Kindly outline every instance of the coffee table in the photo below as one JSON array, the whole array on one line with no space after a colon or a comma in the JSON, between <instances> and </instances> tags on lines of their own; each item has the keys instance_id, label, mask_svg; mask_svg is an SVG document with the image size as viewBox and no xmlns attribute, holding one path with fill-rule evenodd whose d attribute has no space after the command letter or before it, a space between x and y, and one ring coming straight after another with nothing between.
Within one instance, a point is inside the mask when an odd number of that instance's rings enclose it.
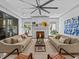
<instances>
[{"instance_id":1,"label":"coffee table","mask_svg":"<svg viewBox=\"0 0 79 59\"><path fill-rule=\"evenodd\" d=\"M46 46L43 40L42 42L36 41L35 46L35 52L45 52L46 50Z\"/></svg>"}]
</instances>

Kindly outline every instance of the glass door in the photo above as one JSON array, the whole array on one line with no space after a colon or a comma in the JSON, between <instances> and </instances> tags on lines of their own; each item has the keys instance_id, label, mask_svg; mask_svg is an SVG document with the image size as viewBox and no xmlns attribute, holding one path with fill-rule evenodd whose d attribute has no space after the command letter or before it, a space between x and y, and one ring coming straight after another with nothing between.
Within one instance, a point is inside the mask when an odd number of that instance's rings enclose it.
<instances>
[{"instance_id":1,"label":"glass door","mask_svg":"<svg viewBox=\"0 0 79 59\"><path fill-rule=\"evenodd\" d=\"M6 19L6 37L8 37L13 36L18 34L18 20L16 19Z\"/></svg>"},{"instance_id":2,"label":"glass door","mask_svg":"<svg viewBox=\"0 0 79 59\"><path fill-rule=\"evenodd\" d=\"M7 14L7 13L2 12L4 11L0 11L0 40L5 38L8 37L13 36L18 34L18 19L12 16Z\"/></svg>"}]
</instances>

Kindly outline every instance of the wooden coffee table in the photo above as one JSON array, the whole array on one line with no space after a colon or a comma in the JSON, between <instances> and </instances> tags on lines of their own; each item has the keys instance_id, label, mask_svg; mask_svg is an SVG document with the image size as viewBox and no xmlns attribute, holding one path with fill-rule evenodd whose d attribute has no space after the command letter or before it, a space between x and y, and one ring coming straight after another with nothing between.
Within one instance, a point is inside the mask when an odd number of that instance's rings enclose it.
<instances>
[{"instance_id":1,"label":"wooden coffee table","mask_svg":"<svg viewBox=\"0 0 79 59\"><path fill-rule=\"evenodd\" d=\"M44 42L45 41L40 42L36 41L35 48L35 52L45 52L46 50L46 46Z\"/></svg>"}]
</instances>

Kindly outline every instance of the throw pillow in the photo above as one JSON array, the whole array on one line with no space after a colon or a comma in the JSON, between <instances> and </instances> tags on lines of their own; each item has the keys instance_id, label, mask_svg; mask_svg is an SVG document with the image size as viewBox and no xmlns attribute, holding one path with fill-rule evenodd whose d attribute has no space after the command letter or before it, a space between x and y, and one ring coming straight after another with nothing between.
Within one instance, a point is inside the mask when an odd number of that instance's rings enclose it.
<instances>
[{"instance_id":1,"label":"throw pillow","mask_svg":"<svg viewBox=\"0 0 79 59\"><path fill-rule=\"evenodd\" d=\"M13 44L18 43L18 39L12 38L11 39L11 44Z\"/></svg>"},{"instance_id":2,"label":"throw pillow","mask_svg":"<svg viewBox=\"0 0 79 59\"><path fill-rule=\"evenodd\" d=\"M62 43L64 43L64 42L66 39L62 37L58 40Z\"/></svg>"},{"instance_id":3,"label":"throw pillow","mask_svg":"<svg viewBox=\"0 0 79 59\"><path fill-rule=\"evenodd\" d=\"M23 39L24 39L28 38L24 35L21 35L22 40Z\"/></svg>"},{"instance_id":4,"label":"throw pillow","mask_svg":"<svg viewBox=\"0 0 79 59\"><path fill-rule=\"evenodd\" d=\"M61 35L57 35L56 37L55 35L55 39L60 39Z\"/></svg>"},{"instance_id":5,"label":"throw pillow","mask_svg":"<svg viewBox=\"0 0 79 59\"><path fill-rule=\"evenodd\" d=\"M23 40L20 36L18 39L18 42L22 42Z\"/></svg>"},{"instance_id":6,"label":"throw pillow","mask_svg":"<svg viewBox=\"0 0 79 59\"><path fill-rule=\"evenodd\" d=\"M66 44L71 44L71 38L65 38L67 39L63 42Z\"/></svg>"},{"instance_id":7,"label":"throw pillow","mask_svg":"<svg viewBox=\"0 0 79 59\"><path fill-rule=\"evenodd\" d=\"M25 33L26 36L28 36L28 33Z\"/></svg>"},{"instance_id":8,"label":"throw pillow","mask_svg":"<svg viewBox=\"0 0 79 59\"><path fill-rule=\"evenodd\" d=\"M14 44L14 40L15 39L11 38L11 44Z\"/></svg>"}]
</instances>

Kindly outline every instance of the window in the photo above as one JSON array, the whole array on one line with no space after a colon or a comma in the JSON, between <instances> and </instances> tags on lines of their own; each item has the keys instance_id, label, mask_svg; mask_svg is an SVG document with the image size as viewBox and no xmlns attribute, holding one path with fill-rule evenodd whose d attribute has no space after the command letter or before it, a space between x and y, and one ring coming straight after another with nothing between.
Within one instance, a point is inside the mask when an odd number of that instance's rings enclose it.
<instances>
[{"instance_id":1,"label":"window","mask_svg":"<svg viewBox=\"0 0 79 59\"><path fill-rule=\"evenodd\" d=\"M52 32L54 30L56 30L56 24L51 24L52 30L51 28Z\"/></svg>"},{"instance_id":2,"label":"window","mask_svg":"<svg viewBox=\"0 0 79 59\"><path fill-rule=\"evenodd\" d=\"M56 29L56 23L50 23L49 26L49 35L52 35L56 33L57 32Z\"/></svg>"},{"instance_id":3,"label":"window","mask_svg":"<svg viewBox=\"0 0 79 59\"><path fill-rule=\"evenodd\" d=\"M28 35L32 35L32 31L31 26L32 28L31 23L32 22L29 22L23 21L23 26L24 32L28 33Z\"/></svg>"}]
</instances>

